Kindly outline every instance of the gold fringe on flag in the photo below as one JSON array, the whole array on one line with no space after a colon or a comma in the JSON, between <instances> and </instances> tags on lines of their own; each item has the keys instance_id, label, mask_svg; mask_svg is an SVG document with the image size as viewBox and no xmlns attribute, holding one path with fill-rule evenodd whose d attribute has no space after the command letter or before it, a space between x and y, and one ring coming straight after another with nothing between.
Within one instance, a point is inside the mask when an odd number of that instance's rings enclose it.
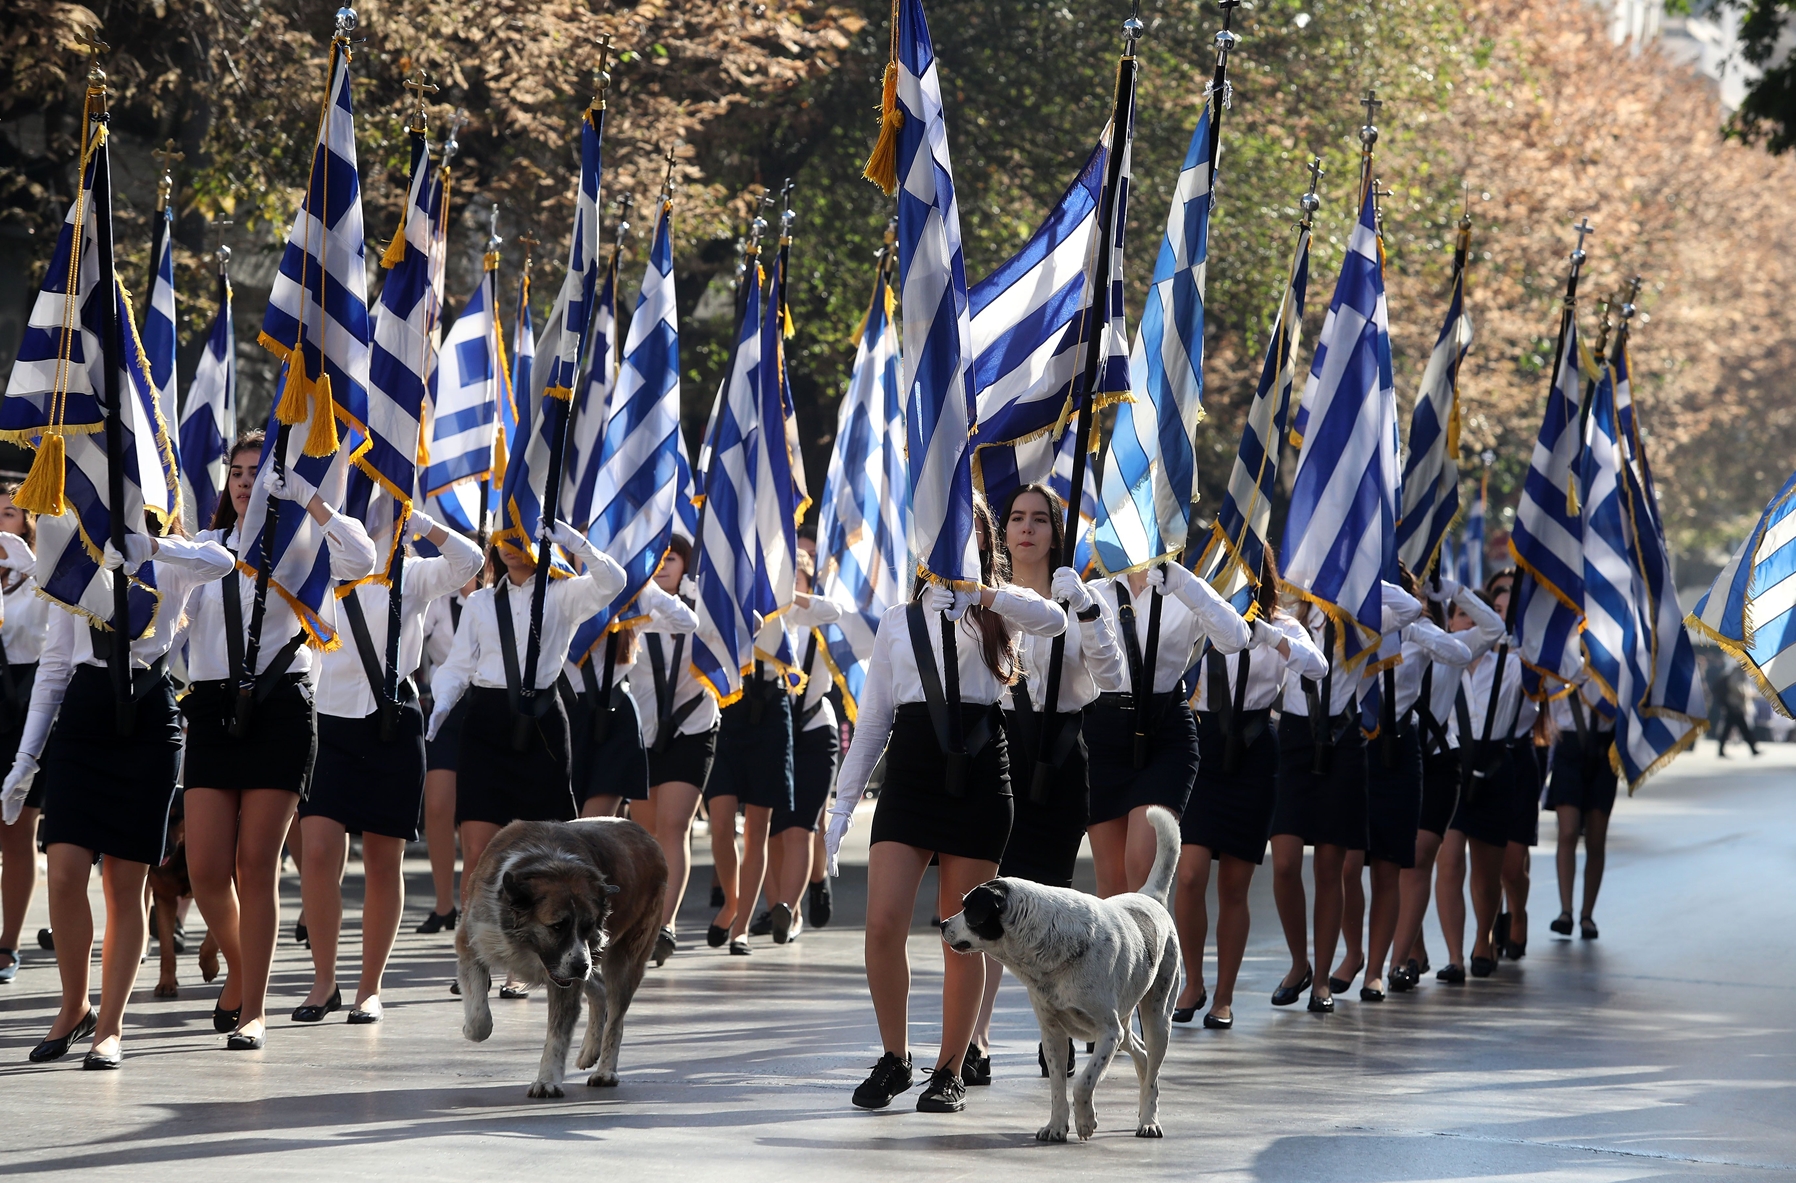
<instances>
[{"instance_id":1,"label":"gold fringe on flag","mask_svg":"<svg viewBox=\"0 0 1796 1183\"><path fill-rule=\"evenodd\" d=\"M25 480L14 496L13 501L22 510L53 517L61 515L66 509L65 493L66 459L65 442L60 432L45 434Z\"/></svg>"},{"instance_id":2,"label":"gold fringe on flag","mask_svg":"<svg viewBox=\"0 0 1796 1183\"><path fill-rule=\"evenodd\" d=\"M905 118L897 103L899 14L897 0L892 5L890 58L884 72L881 111L881 126L879 136L863 171L863 176L877 185L889 196L895 194L897 186L897 138Z\"/></svg>"}]
</instances>

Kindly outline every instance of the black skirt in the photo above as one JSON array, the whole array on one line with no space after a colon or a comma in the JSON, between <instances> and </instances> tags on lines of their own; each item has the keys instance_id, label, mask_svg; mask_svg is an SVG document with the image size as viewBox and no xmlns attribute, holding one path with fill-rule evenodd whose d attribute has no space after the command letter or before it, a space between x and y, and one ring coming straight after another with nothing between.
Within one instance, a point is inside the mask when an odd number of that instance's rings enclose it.
<instances>
[{"instance_id":1,"label":"black skirt","mask_svg":"<svg viewBox=\"0 0 1796 1183\"><path fill-rule=\"evenodd\" d=\"M1508 841L1531 847L1538 844L1543 781L1542 760L1545 750L1533 744L1530 737L1516 741L1516 775L1509 819Z\"/></svg>"},{"instance_id":2,"label":"black skirt","mask_svg":"<svg viewBox=\"0 0 1796 1183\"><path fill-rule=\"evenodd\" d=\"M130 736L121 738L116 731L116 704L109 670L84 664L75 668L41 758L37 781L44 786L44 811L40 840L46 848L59 842L90 850L96 855L156 866L164 858L168 818L175 791L181 751L181 729L172 684L165 673L150 684L135 702L135 720Z\"/></svg>"},{"instance_id":3,"label":"black skirt","mask_svg":"<svg viewBox=\"0 0 1796 1183\"><path fill-rule=\"evenodd\" d=\"M1470 838L1499 848L1507 844L1513 824L1518 779L1516 754L1505 744L1494 742L1483 747L1482 776L1473 776L1462 787L1458 803L1449 826Z\"/></svg>"},{"instance_id":4,"label":"black skirt","mask_svg":"<svg viewBox=\"0 0 1796 1183\"><path fill-rule=\"evenodd\" d=\"M1242 735L1246 742L1233 775L1226 771L1226 737L1217 711L1198 713L1199 766L1188 810L1180 817L1183 844L1208 848L1215 856L1228 855L1257 865L1263 863L1275 806L1278 765L1278 732L1270 720L1270 710L1243 711Z\"/></svg>"},{"instance_id":5,"label":"black skirt","mask_svg":"<svg viewBox=\"0 0 1796 1183\"><path fill-rule=\"evenodd\" d=\"M1356 718L1334 723L1336 737L1323 774L1315 773L1311 720L1306 716L1288 712L1281 717L1278 739L1279 761L1272 835L1300 835L1306 845L1335 845L1350 850L1366 850L1368 843L1366 744Z\"/></svg>"},{"instance_id":6,"label":"black skirt","mask_svg":"<svg viewBox=\"0 0 1796 1183\"><path fill-rule=\"evenodd\" d=\"M1134 764L1135 724L1132 694L1103 694L1085 712L1083 733L1088 749L1092 825L1126 817L1138 806L1161 805L1180 815L1186 809L1199 765L1197 725L1181 692L1153 695L1149 711L1153 718L1148 734L1148 750L1145 765L1137 770Z\"/></svg>"},{"instance_id":7,"label":"black skirt","mask_svg":"<svg viewBox=\"0 0 1796 1183\"><path fill-rule=\"evenodd\" d=\"M456 771L461 739L461 731L467 708L467 698L465 695L449 712L434 739L426 741L427 771Z\"/></svg>"},{"instance_id":8,"label":"black skirt","mask_svg":"<svg viewBox=\"0 0 1796 1183\"><path fill-rule=\"evenodd\" d=\"M941 750L925 703L898 704L886 751L886 774L871 829L870 843L895 842L939 854L998 863L1004 854L1013 818L1007 743L997 705L962 704L963 729L970 734L980 719L990 719L991 737L969 760L959 797L947 793L947 761Z\"/></svg>"},{"instance_id":9,"label":"black skirt","mask_svg":"<svg viewBox=\"0 0 1796 1183\"><path fill-rule=\"evenodd\" d=\"M647 752L650 786L679 782L694 785L703 791L708 782L714 763L718 729L715 725L706 731L693 734L677 734L666 741L665 746L658 745Z\"/></svg>"},{"instance_id":10,"label":"black skirt","mask_svg":"<svg viewBox=\"0 0 1796 1183\"><path fill-rule=\"evenodd\" d=\"M38 663L8 664L4 677L0 677L0 767L10 769L15 759L23 734ZM41 809L43 796L43 778L37 777L29 790L24 804L26 808Z\"/></svg>"},{"instance_id":11,"label":"black skirt","mask_svg":"<svg viewBox=\"0 0 1796 1183\"><path fill-rule=\"evenodd\" d=\"M611 796L631 800L646 800L649 781L649 762L643 745L635 700L622 685L614 686L604 717L590 708L586 695L575 691L563 681L562 699L569 718L571 775L574 794L581 805L594 796Z\"/></svg>"},{"instance_id":12,"label":"black skirt","mask_svg":"<svg viewBox=\"0 0 1796 1183\"><path fill-rule=\"evenodd\" d=\"M479 821L502 826L514 820L570 821L579 814L571 790L567 719L559 697L551 690L545 692L549 705L545 713L527 725L525 751L517 751L513 745L515 718L506 689L470 686L463 697L468 704L458 758L456 822Z\"/></svg>"},{"instance_id":13,"label":"black skirt","mask_svg":"<svg viewBox=\"0 0 1796 1183\"><path fill-rule=\"evenodd\" d=\"M775 808L770 832L778 833L791 829L816 830L822 810L828 801L838 767L839 751L838 729L834 724L801 730L795 737L793 751L794 795L792 808Z\"/></svg>"},{"instance_id":14,"label":"black skirt","mask_svg":"<svg viewBox=\"0 0 1796 1183\"><path fill-rule=\"evenodd\" d=\"M735 798L739 807L754 806L777 810L794 808L792 715L790 696L777 686L762 679L750 679L742 697L722 710L716 742L716 758L703 790L706 801L721 796Z\"/></svg>"},{"instance_id":15,"label":"black skirt","mask_svg":"<svg viewBox=\"0 0 1796 1183\"><path fill-rule=\"evenodd\" d=\"M1581 743L1576 732L1562 733L1554 748L1546 801L1547 808L1571 807L1584 811L1611 812L1617 795L1618 777L1608 758L1615 732L1592 730L1589 745Z\"/></svg>"},{"instance_id":16,"label":"black skirt","mask_svg":"<svg viewBox=\"0 0 1796 1183\"><path fill-rule=\"evenodd\" d=\"M1368 742L1366 755L1367 773L1368 857L1393 863L1402 868L1412 868L1415 863L1415 839L1419 827L1423 787L1423 770L1419 739L1413 724L1406 720L1397 724L1392 767L1386 768L1382 737Z\"/></svg>"},{"instance_id":17,"label":"black skirt","mask_svg":"<svg viewBox=\"0 0 1796 1183\"><path fill-rule=\"evenodd\" d=\"M234 739L226 730L226 718L237 698L236 688L226 680L195 682L180 705L188 724L183 781L188 787L240 791L272 788L307 795L317 748L317 732L312 689L302 673L286 675L252 713L247 735Z\"/></svg>"},{"instance_id":18,"label":"black skirt","mask_svg":"<svg viewBox=\"0 0 1796 1183\"><path fill-rule=\"evenodd\" d=\"M350 832L371 833L415 842L423 799L426 765L423 715L415 701L401 706L393 739L381 741L378 713L361 718L318 716L319 747L312 791L298 810L300 817L323 816L341 824Z\"/></svg>"},{"instance_id":19,"label":"black skirt","mask_svg":"<svg viewBox=\"0 0 1796 1183\"><path fill-rule=\"evenodd\" d=\"M1457 747L1425 755L1423 761L1422 801L1418 828L1443 837L1458 805L1463 767L1461 754Z\"/></svg>"},{"instance_id":20,"label":"black skirt","mask_svg":"<svg viewBox=\"0 0 1796 1183\"><path fill-rule=\"evenodd\" d=\"M1070 889L1090 813L1088 754L1082 731L1083 711L1057 713L1054 745L1066 744L1064 757L1046 779L1046 799L1038 804L1033 798L1034 771L1040 740L1037 729L1042 715L1033 711L1025 721L1016 711L1004 711L1004 728L1015 777L1013 785L1013 823L1000 865L1001 875Z\"/></svg>"}]
</instances>

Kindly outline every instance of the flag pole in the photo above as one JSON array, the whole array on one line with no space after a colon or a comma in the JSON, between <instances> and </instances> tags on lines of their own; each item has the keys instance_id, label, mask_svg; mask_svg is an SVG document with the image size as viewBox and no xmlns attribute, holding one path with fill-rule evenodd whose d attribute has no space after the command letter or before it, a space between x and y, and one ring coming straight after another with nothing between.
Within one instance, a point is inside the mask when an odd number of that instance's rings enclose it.
<instances>
[{"instance_id":1,"label":"flag pole","mask_svg":"<svg viewBox=\"0 0 1796 1183\"><path fill-rule=\"evenodd\" d=\"M1137 0L1122 27L1124 43L1118 65L1113 102L1110 145L1100 203L1099 239L1089 301L1084 318L1086 351L1083 366L1084 400L1074 408L1075 443L1066 517L1058 553L1053 556L1054 569L1069 565L1074 555L1095 412L1093 401L1108 333L1111 256L1114 248L1115 212L1128 127L1139 69L1136 46L1144 31ZM1030 792L1031 802L1041 804L1048 800L1053 723L1057 710L1066 641L1064 632L1053 640L1044 690L1041 726ZM1233 8L1225 7L1225 21Z\"/></svg>"},{"instance_id":2,"label":"flag pole","mask_svg":"<svg viewBox=\"0 0 1796 1183\"><path fill-rule=\"evenodd\" d=\"M535 703L538 693L535 683L541 655L541 634L552 559L552 542L548 535L556 520L573 402L570 396L568 411L559 417L551 430L551 443L539 523L545 527L538 545L523 676L519 694L524 709L514 722L513 747L520 752L527 747L530 728L535 719ZM598 136L602 142L606 115L608 90L611 80L608 68L613 36L606 34L600 40L600 61L595 73L597 92L588 109L596 114ZM590 342L592 320L599 294L595 290L592 305L588 310L586 339ZM575 393L585 382L585 373L576 378ZM548 397L546 393L540 413L546 413Z\"/></svg>"},{"instance_id":3,"label":"flag pole","mask_svg":"<svg viewBox=\"0 0 1796 1183\"><path fill-rule=\"evenodd\" d=\"M486 290L486 302L494 334L500 346L492 352L495 365L494 381L502 387L509 380L499 363L503 356L503 333L497 305L497 275L501 258L499 248L504 240L497 232L499 205L492 202L489 218L489 234L483 255L484 283ZM492 452L489 451L487 474L478 481L478 508L475 522L478 548L484 557L489 527L488 512L491 484ZM495 405L495 422L502 424L503 418Z\"/></svg>"}]
</instances>

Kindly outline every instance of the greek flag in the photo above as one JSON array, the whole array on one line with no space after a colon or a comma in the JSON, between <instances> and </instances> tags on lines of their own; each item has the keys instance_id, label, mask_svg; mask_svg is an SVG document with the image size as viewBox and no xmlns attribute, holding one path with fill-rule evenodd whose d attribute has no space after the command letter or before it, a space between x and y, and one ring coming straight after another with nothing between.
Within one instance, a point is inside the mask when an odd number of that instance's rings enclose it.
<instances>
[{"instance_id":1,"label":"greek flag","mask_svg":"<svg viewBox=\"0 0 1796 1183\"><path fill-rule=\"evenodd\" d=\"M1641 719L1638 709L1650 682L1651 651L1639 612L1645 593L1635 565L1628 495L1612 373L1605 367L1592 395L1577 476L1582 501L1581 546L1584 616L1582 643L1589 668L1616 716L1615 752L1631 786L1651 756L1641 761L1636 750Z\"/></svg>"},{"instance_id":2,"label":"greek flag","mask_svg":"<svg viewBox=\"0 0 1796 1183\"><path fill-rule=\"evenodd\" d=\"M1776 709L1787 717L1796 717L1796 478L1794 474L1770 501L1755 526L1687 618L1687 624L1713 640L1740 663Z\"/></svg>"},{"instance_id":3,"label":"greek flag","mask_svg":"<svg viewBox=\"0 0 1796 1183\"><path fill-rule=\"evenodd\" d=\"M1397 473L1395 392L1389 365L1388 314L1372 186L1368 186L1320 338L1294 429L1302 440L1283 540L1284 580L1337 619L1347 668L1353 668L1377 649L1382 625L1381 580L1393 573L1396 560L1394 536Z\"/></svg>"},{"instance_id":4,"label":"greek flag","mask_svg":"<svg viewBox=\"0 0 1796 1183\"><path fill-rule=\"evenodd\" d=\"M1419 576L1426 575L1433 565L1445 534L1459 510L1459 414L1457 385L1460 365L1472 341L1472 323L1464 308L1464 265L1455 270L1447 315L1423 374L1411 420L1406 461L1403 469L1401 515L1397 524L1397 543L1400 559Z\"/></svg>"},{"instance_id":5,"label":"greek flag","mask_svg":"<svg viewBox=\"0 0 1796 1183\"><path fill-rule=\"evenodd\" d=\"M598 476L601 444L611 412L618 371L616 299L617 258L615 251L601 284L593 319L586 379L572 404L561 498L561 516L583 532L591 526L594 512L594 489Z\"/></svg>"},{"instance_id":6,"label":"greek flag","mask_svg":"<svg viewBox=\"0 0 1796 1183\"><path fill-rule=\"evenodd\" d=\"M1584 610L1582 523L1575 485L1582 443L1578 426L1584 382L1575 318L1568 318L1564 346L1557 361L1556 376L1522 491L1509 548L1519 570L1513 613L1521 657L1529 669L1523 678L1531 696L1539 697L1541 676L1556 677L1567 644L1574 644Z\"/></svg>"},{"instance_id":7,"label":"greek flag","mask_svg":"<svg viewBox=\"0 0 1796 1183\"><path fill-rule=\"evenodd\" d=\"M315 487L328 505L343 505L350 466L348 449L340 450L335 419L359 426L367 423L370 340L364 264L365 240L356 158L347 47L341 40L333 42L330 87L321 118L306 195L291 229L258 340L284 360L260 465L269 468L284 425L309 428L290 433L284 464ZM270 564L270 585L288 600L313 643L330 648L336 644L335 632L318 615L332 584L322 529L297 502L279 501L272 554L263 554L264 521L269 499L253 496L243 519L240 537L245 540L240 562L253 574Z\"/></svg>"},{"instance_id":8,"label":"greek flag","mask_svg":"<svg viewBox=\"0 0 1796 1183\"><path fill-rule=\"evenodd\" d=\"M906 344L902 356L911 512L910 549L923 573L937 580L964 585L977 581L980 565L972 522L971 440L977 392L973 384L971 326L960 226L936 59L921 0L898 0L895 39L898 69L897 98L904 115L898 134L898 266Z\"/></svg>"},{"instance_id":9,"label":"greek flag","mask_svg":"<svg viewBox=\"0 0 1796 1183\"><path fill-rule=\"evenodd\" d=\"M1186 546L1191 504L1196 494L1194 435L1202 415L1204 306L1211 199L1212 116L1206 102L1192 136L1176 185L1163 239L1129 363L1132 399L1119 405L1104 467L1095 538L1099 569L1112 574L1176 557ZM1124 178L1128 176L1129 147L1124 147ZM1128 187L1126 179L1118 193L1119 204ZM1121 288L1119 274L1112 281L1113 288ZM1119 208L1117 227L1125 221Z\"/></svg>"},{"instance_id":10,"label":"greek flag","mask_svg":"<svg viewBox=\"0 0 1796 1183\"><path fill-rule=\"evenodd\" d=\"M439 353L437 385L429 426L428 463L420 477L420 494L433 499L446 524L466 534L475 535L485 526L479 499L482 484L490 488L497 483L500 408L510 402L503 337L495 312L497 258L489 256L491 264L446 335Z\"/></svg>"},{"instance_id":11,"label":"greek flag","mask_svg":"<svg viewBox=\"0 0 1796 1183\"><path fill-rule=\"evenodd\" d=\"M236 368L234 324L231 305L233 293L226 268L221 261L218 285L218 308L188 390L179 426L179 454L183 459L181 470L186 503L193 507L198 530L209 527L226 482L229 450L236 437Z\"/></svg>"},{"instance_id":12,"label":"greek flag","mask_svg":"<svg viewBox=\"0 0 1796 1183\"><path fill-rule=\"evenodd\" d=\"M723 706L735 701L742 693L744 674L754 665L753 640L770 605L757 592L758 529L756 481L760 452L762 379L761 268L752 264L745 277L746 299L732 367L716 410L715 430L704 480L706 502L695 559L700 627L693 644L692 669Z\"/></svg>"},{"instance_id":13,"label":"greek flag","mask_svg":"<svg viewBox=\"0 0 1796 1183\"><path fill-rule=\"evenodd\" d=\"M574 637L569 660L583 661L655 573L670 543L681 497L679 462L681 454L679 340L671 238L671 202L663 201L612 399L593 464L592 511L588 538L625 567L626 583L607 611L583 624Z\"/></svg>"},{"instance_id":14,"label":"greek flag","mask_svg":"<svg viewBox=\"0 0 1796 1183\"><path fill-rule=\"evenodd\" d=\"M756 449L755 510L757 542L756 579L757 610L766 618L786 612L794 601L797 551L796 526L810 508L783 344L790 315L786 304L787 246L783 240L772 273L762 325L760 416L761 429ZM756 649L754 656L781 671L796 690L805 678L789 632L782 628L775 652Z\"/></svg>"},{"instance_id":15,"label":"greek flag","mask_svg":"<svg viewBox=\"0 0 1796 1183\"><path fill-rule=\"evenodd\" d=\"M177 422L176 337L176 306L173 255L173 206L165 205L158 216L153 275L148 306L145 312L142 343L151 378L165 422Z\"/></svg>"},{"instance_id":16,"label":"greek flag","mask_svg":"<svg viewBox=\"0 0 1796 1183\"><path fill-rule=\"evenodd\" d=\"M500 403L500 427L495 459L496 467L491 510L497 513L500 481L511 450L519 446L524 434L522 425L528 416L534 380L535 335L530 304L530 280L527 272L521 277L517 309L514 326L514 358L507 395Z\"/></svg>"},{"instance_id":17,"label":"greek flag","mask_svg":"<svg viewBox=\"0 0 1796 1183\"><path fill-rule=\"evenodd\" d=\"M179 488L172 444L135 327L128 298L115 273L102 276L98 231L101 220L110 221L110 172L104 124L89 132L81 192L66 215L45 277L28 318L0 409L0 439L37 449L28 478L15 497L20 507L39 513L36 575L42 594L101 628L114 628L113 576L97 562L100 546L110 537L114 508L123 514L128 532L143 534L146 510L165 524L178 512ZM113 507L108 497L110 468L105 438L106 355L110 351L118 366L124 505ZM159 599L148 563L129 579L126 628L132 640L143 635L153 621Z\"/></svg>"},{"instance_id":18,"label":"greek flag","mask_svg":"<svg viewBox=\"0 0 1796 1183\"><path fill-rule=\"evenodd\" d=\"M682 430L677 436L677 483L679 492L676 498L676 517L674 525L674 533L690 542L695 541L699 522L698 502L694 486L694 476Z\"/></svg>"},{"instance_id":19,"label":"greek flag","mask_svg":"<svg viewBox=\"0 0 1796 1183\"><path fill-rule=\"evenodd\" d=\"M1015 447L1063 426L1071 406L1070 393L1081 374L1084 314L1087 308L1110 134L1108 128L1082 169L1022 249L969 291L974 385L978 393L977 463L984 493L996 506L1020 483ZM1117 374L1109 385L1116 390L1127 390L1126 374Z\"/></svg>"},{"instance_id":20,"label":"greek flag","mask_svg":"<svg viewBox=\"0 0 1796 1183\"><path fill-rule=\"evenodd\" d=\"M887 609L909 597L905 548L908 485L904 458L899 336L893 317L895 301L884 265L877 271L872 300L860 337L848 387L840 406L834 446L819 509L816 589L833 601L854 607L837 621L819 629L826 657L852 723L879 622Z\"/></svg>"},{"instance_id":21,"label":"greek flag","mask_svg":"<svg viewBox=\"0 0 1796 1183\"><path fill-rule=\"evenodd\" d=\"M1288 281L1272 329L1256 391L1250 406L1222 505L1211 527L1211 535L1196 569L1240 611L1246 611L1258 586L1268 532L1283 440L1287 433L1309 277L1311 229L1301 225Z\"/></svg>"},{"instance_id":22,"label":"greek flag","mask_svg":"<svg viewBox=\"0 0 1796 1183\"><path fill-rule=\"evenodd\" d=\"M1481 476L1478 494L1467 516L1462 535L1462 585L1473 588L1481 587L1484 580L1485 530L1489 475L1487 469Z\"/></svg>"}]
</instances>

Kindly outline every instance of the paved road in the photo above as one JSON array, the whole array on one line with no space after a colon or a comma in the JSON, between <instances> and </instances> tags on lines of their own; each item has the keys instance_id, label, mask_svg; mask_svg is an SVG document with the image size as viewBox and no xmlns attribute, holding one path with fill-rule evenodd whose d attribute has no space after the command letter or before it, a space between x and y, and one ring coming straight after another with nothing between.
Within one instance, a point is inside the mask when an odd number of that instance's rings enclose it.
<instances>
[{"instance_id":1,"label":"paved road","mask_svg":"<svg viewBox=\"0 0 1796 1183\"><path fill-rule=\"evenodd\" d=\"M1460 988L1433 984L1375 1007L1348 1000L1328 1019L1263 1004L1285 964L1265 874L1255 886L1253 934L1232 1033L1180 1029L1167 1064L1160 1143L1132 1138L1133 1074L1124 1063L1099 1090L1100 1134L1088 1145L1042 1146L1032 1138L1047 1109L1026 997L1011 984L1000 998L993 1088L977 1090L963 1115L917 1115L903 1100L879 1115L853 1111L846 1097L878 1052L859 959L864 867L849 866L835 926L742 959L705 949L685 951L646 981L626 1030L622 1087L598 1093L574 1080L564 1101L526 1101L546 1014L542 1000L495 1004L496 1033L484 1046L461 1041L448 941L403 934L380 1027L295 1027L276 1017L265 1053L228 1054L207 1021L214 990L190 985L178 1001L151 1000L148 966L130 1017L123 1072L82 1073L75 1059L40 1069L23 1061L53 1015L57 976L47 954L31 957L15 984L0 988L0 1090L7 1119L0 1176L74 1172L133 1179L490 1177L641 1178L648 1171L739 1180L858 1177L1015 1179L1040 1170L1078 1170L1091 1179L1190 1178L1345 1181L1452 1179L1659 1180L1758 1178L1796 1166L1796 1040L1789 1015L1796 950L1788 936L1796 878L1796 745L1721 763L1707 744L1618 808L1598 943L1550 940L1543 924L1554 912L1549 846L1537 857L1537 927L1527 960ZM917 1056L932 1058L940 958L922 916L913 948ZM311 974L304 952L288 941L276 963L277 1016L297 1003ZM703 932L705 908L682 917L686 932ZM427 902L419 863L412 893ZM289 924L298 893L287 884Z\"/></svg>"}]
</instances>

